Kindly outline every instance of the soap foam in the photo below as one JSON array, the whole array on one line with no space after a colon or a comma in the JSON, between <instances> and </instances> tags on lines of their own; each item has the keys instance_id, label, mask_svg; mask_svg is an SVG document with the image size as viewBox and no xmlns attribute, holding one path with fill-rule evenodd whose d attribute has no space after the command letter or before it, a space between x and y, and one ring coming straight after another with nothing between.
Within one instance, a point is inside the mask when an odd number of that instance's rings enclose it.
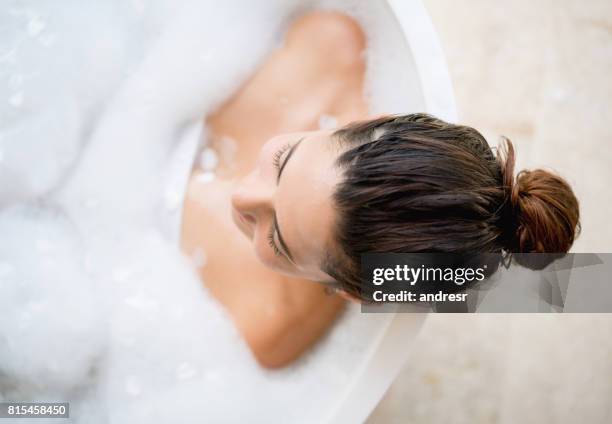
<instances>
[{"instance_id":1,"label":"soap foam","mask_svg":"<svg viewBox=\"0 0 612 424\"><path fill-rule=\"evenodd\" d=\"M62 8L34 1L11 2L0 14L0 71L2 95L0 135L0 235L0 399L71 401L72 421L86 423L245 422L318 422L336 400L367 353L369 345L389 319L385 314L361 315L357 307L350 307L322 342L292 365L273 372L259 367L222 307L211 297L196 276L193 265L205 265L206 252L199 252L196 258L185 258L158 228L159 209L163 208L162 171L181 132L215 108L246 79L271 49L278 45L291 19L313 8L338 8L357 17L366 28L369 42L367 91L372 113L418 111L422 98L401 37L390 24L385 2L277 0L257 3L241 0L229 2L203 1L134 1L64 2Z\"/></svg>"}]
</instances>

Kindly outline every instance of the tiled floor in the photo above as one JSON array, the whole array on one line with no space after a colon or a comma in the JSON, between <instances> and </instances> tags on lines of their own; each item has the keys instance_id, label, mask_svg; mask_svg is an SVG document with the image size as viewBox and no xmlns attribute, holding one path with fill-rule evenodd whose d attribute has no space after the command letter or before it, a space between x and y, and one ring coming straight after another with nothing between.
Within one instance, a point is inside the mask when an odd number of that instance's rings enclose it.
<instances>
[{"instance_id":1,"label":"tiled floor","mask_svg":"<svg viewBox=\"0 0 612 424\"><path fill-rule=\"evenodd\" d=\"M425 0L447 56L461 121L476 127L493 143L500 134L508 136L518 149L518 168L550 167L568 179L581 202L582 232L573 249L579 252L612 252L612 226L609 222L612 203L612 3L608 0L542 0L537 2L525 0ZM542 315L431 315L410 354L408 363L383 401L369 419L368 424L423 423L522 423L612 423L612 315L573 315L555 316Z\"/></svg>"}]
</instances>

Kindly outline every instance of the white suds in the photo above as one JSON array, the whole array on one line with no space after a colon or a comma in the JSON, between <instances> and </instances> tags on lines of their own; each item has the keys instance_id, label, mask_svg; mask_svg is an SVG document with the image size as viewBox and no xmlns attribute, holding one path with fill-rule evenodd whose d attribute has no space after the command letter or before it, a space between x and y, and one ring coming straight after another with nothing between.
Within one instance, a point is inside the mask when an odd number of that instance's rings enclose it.
<instances>
[{"instance_id":1,"label":"white suds","mask_svg":"<svg viewBox=\"0 0 612 424\"><path fill-rule=\"evenodd\" d=\"M225 422L284 422L301 423L320 422L346 387L389 318L384 314L362 314L352 306L318 346L291 367L273 372L260 368L226 311L209 293L196 274L216 252L197 251L187 259L158 227L162 211L179 209L185 187L164 190L162 166L177 146L177 139L188 123L200 122L241 86L281 38L289 20L320 1L276 0L254 3L249 0L227 1L113 0L94 2L71 0L61 8L54 2L16 1L3 22L0 60L5 94L0 105L0 235L0 397L27 401L71 399L72 423ZM400 48L380 34L388 34L389 10L377 1L322 1L326 7L341 4L365 22L380 59L369 64L368 77L373 88L391 101L372 96L373 111L398 112L396 99L419 99L401 90L409 66L397 65L401 77L374 78L389 69L387 58ZM222 134L198 160L202 170L197 179L204 184L215 180L214 170L234 166L238 142ZM329 114L319 118L321 128L334 128L338 120ZM289 99L281 97L278 102L289 105Z\"/></svg>"}]
</instances>

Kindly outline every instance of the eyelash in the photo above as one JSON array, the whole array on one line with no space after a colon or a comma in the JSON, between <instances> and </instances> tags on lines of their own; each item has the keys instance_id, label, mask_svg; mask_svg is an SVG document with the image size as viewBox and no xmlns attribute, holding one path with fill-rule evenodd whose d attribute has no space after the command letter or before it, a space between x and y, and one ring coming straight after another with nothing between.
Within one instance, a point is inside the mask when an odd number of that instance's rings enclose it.
<instances>
[{"instance_id":1,"label":"eyelash","mask_svg":"<svg viewBox=\"0 0 612 424\"><path fill-rule=\"evenodd\" d=\"M280 160L282 156L282 155L292 146L288 143L283 146L274 154L273 159L273 163L274 167L278 170L280 170Z\"/></svg>"},{"instance_id":2,"label":"eyelash","mask_svg":"<svg viewBox=\"0 0 612 424\"><path fill-rule=\"evenodd\" d=\"M291 144L287 143L280 148L276 151L273 157L273 165L276 170L280 172L280 160L285 152L291 148ZM273 250L275 256L282 256L282 252L280 250L277 246L274 240L274 227L271 228L267 236L268 243Z\"/></svg>"},{"instance_id":3,"label":"eyelash","mask_svg":"<svg viewBox=\"0 0 612 424\"><path fill-rule=\"evenodd\" d=\"M282 254L280 250L276 245L274 241L274 228L272 227L267 237L268 241L268 243L273 250L275 255L277 256L281 256Z\"/></svg>"}]
</instances>

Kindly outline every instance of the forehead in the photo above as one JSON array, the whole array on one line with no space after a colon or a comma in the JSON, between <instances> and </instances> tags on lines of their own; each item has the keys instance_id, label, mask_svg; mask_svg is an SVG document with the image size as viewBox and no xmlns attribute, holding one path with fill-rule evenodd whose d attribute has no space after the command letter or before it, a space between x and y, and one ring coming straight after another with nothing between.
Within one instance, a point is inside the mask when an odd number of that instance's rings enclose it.
<instances>
[{"instance_id":1,"label":"forehead","mask_svg":"<svg viewBox=\"0 0 612 424\"><path fill-rule=\"evenodd\" d=\"M279 225L286 243L293 254L297 266L303 271L319 279L329 278L320 271L320 264L331 236L335 221L335 213L332 198L335 188L341 177L341 172L335 165L335 161L340 151L338 144L329 131L320 131L301 135L302 141L285 166L276 196L276 212Z\"/></svg>"}]
</instances>

